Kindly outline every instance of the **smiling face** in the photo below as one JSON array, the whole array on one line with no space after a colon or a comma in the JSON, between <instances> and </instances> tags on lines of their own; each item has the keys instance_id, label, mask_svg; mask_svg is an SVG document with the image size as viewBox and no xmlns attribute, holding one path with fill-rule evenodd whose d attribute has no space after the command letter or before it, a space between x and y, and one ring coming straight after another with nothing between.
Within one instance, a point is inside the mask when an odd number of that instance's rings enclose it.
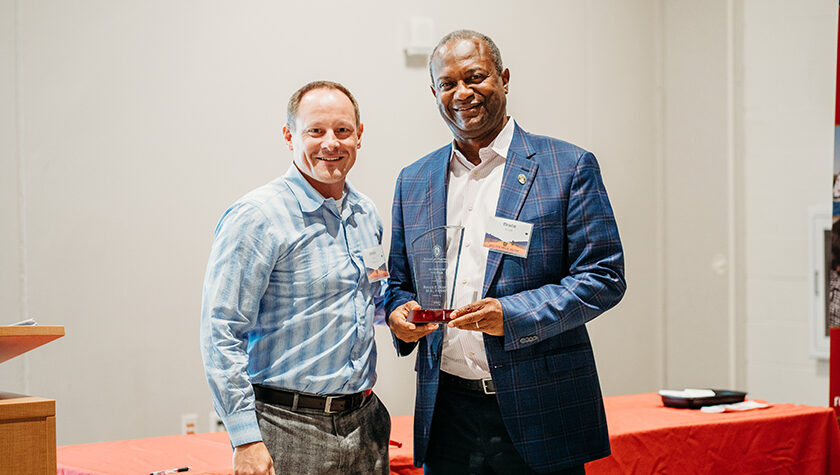
<instances>
[{"instance_id":1,"label":"smiling face","mask_svg":"<svg viewBox=\"0 0 840 475\"><path fill-rule=\"evenodd\" d=\"M488 48L482 40L475 38L457 38L439 47L431 61L431 71L433 79L432 92L436 98L440 114L452 132L457 142L464 143L477 142L486 147L502 129L506 122L506 97L509 72L507 68L499 74Z\"/></svg>"},{"instance_id":2,"label":"smiling face","mask_svg":"<svg viewBox=\"0 0 840 475\"><path fill-rule=\"evenodd\" d=\"M318 88L308 92L301 98L293 124L286 124L283 129L287 145L293 153L294 163L310 184L325 198L331 197L337 199L342 196L346 176L355 162L357 149L361 147L362 123L357 124L353 102L340 90L329 88Z\"/></svg>"}]
</instances>

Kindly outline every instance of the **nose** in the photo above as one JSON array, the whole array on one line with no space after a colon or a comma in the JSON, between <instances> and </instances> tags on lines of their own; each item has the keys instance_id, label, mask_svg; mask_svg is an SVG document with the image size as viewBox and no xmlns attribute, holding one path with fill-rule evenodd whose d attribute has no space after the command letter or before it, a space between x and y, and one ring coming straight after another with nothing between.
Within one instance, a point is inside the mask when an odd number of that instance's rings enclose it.
<instances>
[{"instance_id":1,"label":"nose","mask_svg":"<svg viewBox=\"0 0 840 475\"><path fill-rule=\"evenodd\" d=\"M324 135L321 142L321 150L332 152L338 150L340 144L338 139L333 130L329 129Z\"/></svg>"},{"instance_id":2,"label":"nose","mask_svg":"<svg viewBox=\"0 0 840 475\"><path fill-rule=\"evenodd\" d=\"M473 90L469 87L468 87L464 81L458 81L456 85L454 94L454 98L459 101L465 101L470 99L473 94Z\"/></svg>"}]
</instances>

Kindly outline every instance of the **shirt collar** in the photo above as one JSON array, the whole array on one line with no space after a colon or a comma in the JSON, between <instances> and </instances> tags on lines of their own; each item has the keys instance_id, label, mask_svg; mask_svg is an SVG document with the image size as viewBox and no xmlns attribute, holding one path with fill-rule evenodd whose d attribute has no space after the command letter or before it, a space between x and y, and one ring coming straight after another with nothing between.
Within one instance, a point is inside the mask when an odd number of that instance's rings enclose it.
<instances>
[{"instance_id":1,"label":"shirt collar","mask_svg":"<svg viewBox=\"0 0 840 475\"><path fill-rule=\"evenodd\" d=\"M315 211L324 205L328 201L319 192L312 187L303 175L293 163L284 176L284 179L299 203L303 212L310 213ZM353 205L357 204L360 198L359 194L355 190L353 186L347 181L345 181L344 194L345 203L343 208L348 209ZM335 204L335 200L331 198L328 199Z\"/></svg>"},{"instance_id":2,"label":"shirt collar","mask_svg":"<svg viewBox=\"0 0 840 475\"><path fill-rule=\"evenodd\" d=\"M509 117L505 126L488 146L479 150L479 156L483 163L494 154L506 159L513 136L515 127L513 118ZM454 139L452 145L452 156L457 158L472 168L474 166L469 162L457 148Z\"/></svg>"}]
</instances>

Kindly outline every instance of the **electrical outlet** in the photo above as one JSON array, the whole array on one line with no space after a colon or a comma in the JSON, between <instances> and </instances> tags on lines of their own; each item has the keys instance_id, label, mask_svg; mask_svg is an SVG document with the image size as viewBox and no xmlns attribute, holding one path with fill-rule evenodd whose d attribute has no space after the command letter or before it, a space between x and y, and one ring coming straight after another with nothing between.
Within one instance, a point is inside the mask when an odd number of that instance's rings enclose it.
<instances>
[{"instance_id":1,"label":"electrical outlet","mask_svg":"<svg viewBox=\"0 0 840 475\"><path fill-rule=\"evenodd\" d=\"M187 414L181 414L181 434L196 434L198 416L194 413L189 413Z\"/></svg>"},{"instance_id":2,"label":"electrical outlet","mask_svg":"<svg viewBox=\"0 0 840 475\"><path fill-rule=\"evenodd\" d=\"M223 422L221 418L217 415L215 411L211 411L208 415L208 432L222 432L226 430Z\"/></svg>"}]
</instances>

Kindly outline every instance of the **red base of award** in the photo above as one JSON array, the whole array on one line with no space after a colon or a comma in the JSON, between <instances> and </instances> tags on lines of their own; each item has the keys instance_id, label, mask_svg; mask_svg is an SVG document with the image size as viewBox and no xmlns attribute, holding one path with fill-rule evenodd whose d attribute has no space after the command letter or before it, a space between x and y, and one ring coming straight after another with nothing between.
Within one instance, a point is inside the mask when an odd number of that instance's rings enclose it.
<instances>
[{"instance_id":1,"label":"red base of award","mask_svg":"<svg viewBox=\"0 0 840 475\"><path fill-rule=\"evenodd\" d=\"M449 317L454 310L434 309L416 309L410 311L406 321L416 324L439 323L446 323L453 319Z\"/></svg>"},{"instance_id":2,"label":"red base of award","mask_svg":"<svg viewBox=\"0 0 840 475\"><path fill-rule=\"evenodd\" d=\"M840 328L830 328L830 351L829 374L829 406L833 409L838 418L840 418Z\"/></svg>"}]
</instances>

